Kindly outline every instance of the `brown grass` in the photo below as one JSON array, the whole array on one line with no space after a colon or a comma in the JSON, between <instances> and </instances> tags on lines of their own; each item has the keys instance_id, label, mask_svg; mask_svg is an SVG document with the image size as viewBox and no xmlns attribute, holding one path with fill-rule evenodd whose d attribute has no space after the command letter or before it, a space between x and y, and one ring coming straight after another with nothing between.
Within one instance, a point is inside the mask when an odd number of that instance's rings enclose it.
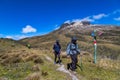
<instances>
[{"instance_id":1,"label":"brown grass","mask_svg":"<svg viewBox=\"0 0 120 80\"><path fill-rule=\"evenodd\" d=\"M19 49L21 50L16 50L15 52L15 50L8 53L1 54L0 57L0 64L6 65L9 64L23 62L29 61L33 61L35 63L40 63L41 64L45 62L42 60L42 56L45 55L41 53L43 52L36 50L31 50L33 49L29 50L27 49L23 51L24 50Z\"/></svg>"},{"instance_id":2,"label":"brown grass","mask_svg":"<svg viewBox=\"0 0 120 80\"><path fill-rule=\"evenodd\" d=\"M120 69L120 61L116 61L109 59L105 58L107 59L100 59L98 62L99 67L102 67L106 69Z\"/></svg>"},{"instance_id":3,"label":"brown grass","mask_svg":"<svg viewBox=\"0 0 120 80\"><path fill-rule=\"evenodd\" d=\"M40 71L40 66L37 64L35 64L32 68L33 71Z\"/></svg>"},{"instance_id":4,"label":"brown grass","mask_svg":"<svg viewBox=\"0 0 120 80\"><path fill-rule=\"evenodd\" d=\"M27 78L26 76L25 80L41 80L41 76L40 73L34 73L30 74Z\"/></svg>"}]
</instances>

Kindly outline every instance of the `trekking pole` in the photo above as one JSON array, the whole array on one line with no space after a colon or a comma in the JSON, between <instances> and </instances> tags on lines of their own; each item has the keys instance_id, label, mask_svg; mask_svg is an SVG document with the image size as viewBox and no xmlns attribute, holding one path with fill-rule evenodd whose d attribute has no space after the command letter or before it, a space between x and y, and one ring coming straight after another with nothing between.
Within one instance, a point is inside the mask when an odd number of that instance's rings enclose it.
<instances>
[{"instance_id":1,"label":"trekking pole","mask_svg":"<svg viewBox=\"0 0 120 80\"><path fill-rule=\"evenodd\" d=\"M82 59L82 55L80 55L80 65L77 64L77 66L81 69L79 70L83 71Z\"/></svg>"},{"instance_id":2,"label":"trekking pole","mask_svg":"<svg viewBox=\"0 0 120 80\"><path fill-rule=\"evenodd\" d=\"M81 71L83 71L82 59L82 55L80 55L80 61Z\"/></svg>"}]
</instances>

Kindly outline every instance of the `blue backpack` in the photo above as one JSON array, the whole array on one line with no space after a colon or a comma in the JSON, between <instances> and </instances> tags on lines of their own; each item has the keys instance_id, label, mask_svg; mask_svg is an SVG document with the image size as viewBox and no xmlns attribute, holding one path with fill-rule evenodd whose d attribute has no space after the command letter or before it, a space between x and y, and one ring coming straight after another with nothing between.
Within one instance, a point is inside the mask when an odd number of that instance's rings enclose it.
<instances>
[{"instance_id":1,"label":"blue backpack","mask_svg":"<svg viewBox=\"0 0 120 80\"><path fill-rule=\"evenodd\" d=\"M71 43L70 42L67 46L67 50L66 51L68 55L73 54L79 54L80 52L80 48L79 50L77 43L76 45Z\"/></svg>"},{"instance_id":2,"label":"blue backpack","mask_svg":"<svg viewBox=\"0 0 120 80\"><path fill-rule=\"evenodd\" d=\"M53 48L55 52L60 52L61 47L59 46L61 45L56 44L55 43Z\"/></svg>"}]
</instances>

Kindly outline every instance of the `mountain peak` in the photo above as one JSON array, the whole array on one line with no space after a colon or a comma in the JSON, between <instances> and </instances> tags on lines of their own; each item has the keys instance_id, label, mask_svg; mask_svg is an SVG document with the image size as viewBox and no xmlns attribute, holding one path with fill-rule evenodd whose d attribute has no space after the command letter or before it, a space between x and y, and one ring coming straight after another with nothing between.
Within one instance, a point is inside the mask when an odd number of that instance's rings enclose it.
<instances>
[{"instance_id":1,"label":"mountain peak","mask_svg":"<svg viewBox=\"0 0 120 80\"><path fill-rule=\"evenodd\" d=\"M109 30L113 30L113 29L117 30L119 28L120 30L120 27L118 26L112 25L108 25L96 24L92 24L88 21L79 21L75 22L70 22L62 24L59 30L60 33L76 33L77 32L82 33L86 33L84 34L92 32L94 30L100 31Z\"/></svg>"},{"instance_id":2,"label":"mountain peak","mask_svg":"<svg viewBox=\"0 0 120 80\"><path fill-rule=\"evenodd\" d=\"M75 28L78 27L76 28L80 27L78 28L87 26L91 25L89 21L80 21L78 22L73 22L65 23L61 25L60 29L73 28Z\"/></svg>"}]
</instances>

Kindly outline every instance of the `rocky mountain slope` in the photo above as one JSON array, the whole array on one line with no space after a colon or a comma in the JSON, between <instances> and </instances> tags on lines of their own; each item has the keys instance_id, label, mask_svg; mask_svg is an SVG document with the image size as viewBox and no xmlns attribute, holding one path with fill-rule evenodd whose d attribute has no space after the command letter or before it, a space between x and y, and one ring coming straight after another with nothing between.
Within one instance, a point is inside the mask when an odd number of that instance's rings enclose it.
<instances>
[{"instance_id":1,"label":"rocky mountain slope","mask_svg":"<svg viewBox=\"0 0 120 80\"><path fill-rule=\"evenodd\" d=\"M62 49L64 52L68 43L69 43L72 36L76 36L78 39L78 43L82 51L86 51L90 53L93 53L93 38L91 37L91 33L94 29L95 31L96 29L98 35L100 32L103 34L99 35L101 36L97 35L98 50L96 51L98 51L98 55L100 55L100 57L106 57L114 59L120 59L120 28L119 26L109 25L97 25L93 24L95 25L88 23L90 22L74 22L70 23L66 23L62 24L60 28L59 29L52 32L46 35L42 36L37 36L30 38L28 38L20 40L20 42L23 42L23 44L28 43L30 43L33 48L46 49L51 50L52 48L52 46L56 39L59 39L61 43L62 47Z\"/></svg>"}]
</instances>

